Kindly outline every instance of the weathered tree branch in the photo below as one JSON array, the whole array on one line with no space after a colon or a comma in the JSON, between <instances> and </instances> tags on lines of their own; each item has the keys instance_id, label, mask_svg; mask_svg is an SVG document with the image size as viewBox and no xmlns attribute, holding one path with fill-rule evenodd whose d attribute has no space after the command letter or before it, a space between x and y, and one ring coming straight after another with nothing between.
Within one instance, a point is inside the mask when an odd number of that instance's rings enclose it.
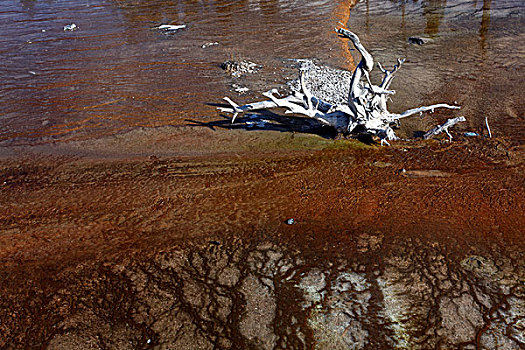
<instances>
[{"instance_id":1,"label":"weathered tree branch","mask_svg":"<svg viewBox=\"0 0 525 350\"><path fill-rule=\"evenodd\" d=\"M425 106L416 108L408 110L400 114L391 114L392 119L395 119L393 120L404 118L413 115L413 114L422 113L429 110L433 112L435 108L438 108L460 109L460 107L458 106L453 106L446 104L435 104L437 105Z\"/></svg>"},{"instance_id":2,"label":"weathered tree branch","mask_svg":"<svg viewBox=\"0 0 525 350\"><path fill-rule=\"evenodd\" d=\"M435 127L426 133L423 137L424 139L428 139L440 133L444 132L448 135L449 139L449 141L452 141L452 136L449 132L448 129L453 126L459 122L463 122L466 121L465 117L462 116L458 117L449 119L443 124Z\"/></svg>"}]
</instances>

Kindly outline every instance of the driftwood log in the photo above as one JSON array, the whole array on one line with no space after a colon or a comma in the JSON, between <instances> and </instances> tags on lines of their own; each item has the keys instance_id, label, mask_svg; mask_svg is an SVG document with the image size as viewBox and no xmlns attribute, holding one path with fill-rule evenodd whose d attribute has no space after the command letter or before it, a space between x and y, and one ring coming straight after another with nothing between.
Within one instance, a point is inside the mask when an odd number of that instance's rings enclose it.
<instances>
[{"instance_id":1,"label":"driftwood log","mask_svg":"<svg viewBox=\"0 0 525 350\"><path fill-rule=\"evenodd\" d=\"M361 59L353 73L349 83L350 87L347 102L340 104L332 104L314 96L309 89L305 81L305 71L300 69L299 88L290 95L285 97L278 97L276 88L262 94L269 99L241 106L227 97L223 98L231 107L218 107L223 112L233 114L232 123L234 123L238 115L247 112L275 108L285 108L287 113L314 119L323 125L332 127L338 132L344 134L358 134L366 133L378 136L382 144L390 145L388 141L398 139L393 128L398 127L401 119L409 116L438 108L458 109L461 107L442 103L410 109L401 113L390 113L387 108L387 100L396 92L390 89L390 84L405 60L398 59L392 70L386 70L378 63L378 68L382 71L383 77L379 85L372 84L370 80L370 73L374 66L374 59L361 43L357 35L346 29L340 28L335 31L341 36L350 40L355 48L361 54ZM448 121L441 126L433 129L424 135L426 139L443 131L447 133L451 139L448 128L460 121L464 121L465 117L459 117Z\"/></svg>"}]
</instances>

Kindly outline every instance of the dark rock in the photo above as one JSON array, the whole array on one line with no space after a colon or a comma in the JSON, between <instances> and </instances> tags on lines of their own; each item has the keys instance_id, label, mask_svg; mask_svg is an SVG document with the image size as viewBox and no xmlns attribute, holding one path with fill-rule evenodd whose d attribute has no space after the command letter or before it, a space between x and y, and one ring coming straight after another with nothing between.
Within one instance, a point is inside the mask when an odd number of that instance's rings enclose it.
<instances>
[{"instance_id":1,"label":"dark rock","mask_svg":"<svg viewBox=\"0 0 525 350\"><path fill-rule=\"evenodd\" d=\"M409 37L408 40L409 43L412 44L422 45L426 43L426 42L423 38L417 37Z\"/></svg>"}]
</instances>

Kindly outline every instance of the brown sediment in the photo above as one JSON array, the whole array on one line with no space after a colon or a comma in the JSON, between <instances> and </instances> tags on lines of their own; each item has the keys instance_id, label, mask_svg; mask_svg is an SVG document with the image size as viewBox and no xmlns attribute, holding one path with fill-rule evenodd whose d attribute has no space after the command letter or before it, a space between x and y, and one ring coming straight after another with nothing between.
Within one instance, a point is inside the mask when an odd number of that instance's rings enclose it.
<instances>
[{"instance_id":1,"label":"brown sediment","mask_svg":"<svg viewBox=\"0 0 525 350\"><path fill-rule=\"evenodd\" d=\"M523 149L510 147L501 140L465 140L461 143L446 145L433 142L400 144L389 149L364 146L356 141L340 141L328 149L325 142L305 149L276 152L260 143L257 155L245 151L196 157L140 157L134 160L92 160L69 156L42 156L28 160L3 160L1 164L0 263L0 347L23 348L83 349L91 346L105 348L222 348L226 349L317 348L331 349L348 347L385 349L444 345L489 348L496 343L520 344L523 309L525 200ZM292 217L295 224L285 224Z\"/></svg>"}]
</instances>

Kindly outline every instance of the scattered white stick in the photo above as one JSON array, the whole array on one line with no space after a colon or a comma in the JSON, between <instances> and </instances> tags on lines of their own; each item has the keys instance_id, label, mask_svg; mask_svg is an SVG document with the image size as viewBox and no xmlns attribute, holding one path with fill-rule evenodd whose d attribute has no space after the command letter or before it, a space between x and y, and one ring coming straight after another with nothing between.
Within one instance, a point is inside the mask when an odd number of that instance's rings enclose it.
<instances>
[{"instance_id":1,"label":"scattered white stick","mask_svg":"<svg viewBox=\"0 0 525 350\"><path fill-rule=\"evenodd\" d=\"M461 116L459 117L449 119L443 124L435 127L426 133L423 137L424 139L428 139L443 132L445 132L449 137L449 141L452 141L452 136L449 132L448 129L453 126L459 122L463 122L466 121L465 117Z\"/></svg>"},{"instance_id":2,"label":"scattered white stick","mask_svg":"<svg viewBox=\"0 0 525 350\"><path fill-rule=\"evenodd\" d=\"M485 123L488 131L489 137L490 138L492 138L491 130L488 123L488 119L489 118L485 117Z\"/></svg>"},{"instance_id":3,"label":"scattered white stick","mask_svg":"<svg viewBox=\"0 0 525 350\"><path fill-rule=\"evenodd\" d=\"M78 29L78 26L74 23L70 23L72 24L65 25L63 28L64 31L74 31Z\"/></svg>"},{"instance_id":4,"label":"scattered white stick","mask_svg":"<svg viewBox=\"0 0 525 350\"><path fill-rule=\"evenodd\" d=\"M219 43L217 42L209 42L211 43L206 43L201 46L202 49L207 48L211 46L219 45Z\"/></svg>"}]
</instances>

